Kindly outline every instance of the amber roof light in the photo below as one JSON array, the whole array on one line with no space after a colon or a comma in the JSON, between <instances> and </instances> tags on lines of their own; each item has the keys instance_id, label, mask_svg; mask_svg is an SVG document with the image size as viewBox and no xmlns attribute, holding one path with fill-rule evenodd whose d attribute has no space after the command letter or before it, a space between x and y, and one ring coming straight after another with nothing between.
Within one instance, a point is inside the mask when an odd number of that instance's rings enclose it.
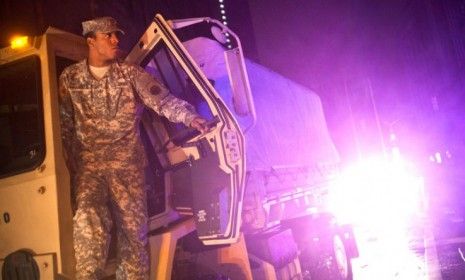
<instances>
[{"instance_id":1,"label":"amber roof light","mask_svg":"<svg viewBox=\"0 0 465 280\"><path fill-rule=\"evenodd\" d=\"M28 36L17 36L10 40L10 45L12 49L17 49L25 47L29 45L29 43Z\"/></svg>"}]
</instances>

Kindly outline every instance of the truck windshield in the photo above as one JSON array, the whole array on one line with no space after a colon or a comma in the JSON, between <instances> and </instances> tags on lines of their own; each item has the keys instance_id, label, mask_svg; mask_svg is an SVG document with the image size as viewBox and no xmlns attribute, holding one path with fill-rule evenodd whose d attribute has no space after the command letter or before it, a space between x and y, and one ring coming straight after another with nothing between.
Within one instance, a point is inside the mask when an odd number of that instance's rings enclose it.
<instances>
[{"instance_id":1,"label":"truck windshield","mask_svg":"<svg viewBox=\"0 0 465 280\"><path fill-rule=\"evenodd\" d=\"M0 149L0 177L5 177L31 170L40 165L44 158L45 152L42 95L42 91L40 69L40 59L36 56L30 56L7 64L0 65Z\"/></svg>"}]
</instances>

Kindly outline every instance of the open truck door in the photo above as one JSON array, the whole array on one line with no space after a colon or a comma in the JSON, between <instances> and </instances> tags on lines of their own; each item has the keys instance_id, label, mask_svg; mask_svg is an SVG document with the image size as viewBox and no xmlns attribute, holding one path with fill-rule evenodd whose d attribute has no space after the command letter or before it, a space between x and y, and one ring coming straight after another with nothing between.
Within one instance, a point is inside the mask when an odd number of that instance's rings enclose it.
<instances>
[{"instance_id":1,"label":"open truck door","mask_svg":"<svg viewBox=\"0 0 465 280\"><path fill-rule=\"evenodd\" d=\"M147 172L148 209L150 220L151 279L171 279L173 260L177 240L195 231L204 245L229 245L214 247L244 253L246 249L240 234L240 216L244 192L245 162L244 138L237 123L210 83L199 70L161 16L157 16L142 36L138 44L127 57L127 61L141 65L166 85L174 95L194 105L199 114L209 121L210 130L202 135L182 125L171 123L148 110L143 111L140 131L150 162ZM15 270L18 274L27 271L44 279L73 279L74 267L70 176L64 161L61 140L58 97L58 77L64 68L86 57L87 47L83 37L50 27L43 35L28 39L25 47L0 49L0 74L2 89L0 98L0 205L0 272ZM112 246L105 273L108 277L114 273L115 250ZM246 257L238 257L228 252L224 253L241 261L244 272L249 265ZM26 262L15 262L19 257Z\"/></svg>"},{"instance_id":2,"label":"open truck door","mask_svg":"<svg viewBox=\"0 0 465 280\"><path fill-rule=\"evenodd\" d=\"M127 62L141 65L145 70L165 84L173 95L192 104L200 115L207 120L210 128L209 132L201 134L183 125L171 123L148 111L144 112L141 123L141 132L145 140L146 148L152 163L150 173L156 169L156 176L165 187L165 208L158 211L150 210L150 191L148 200L151 222L150 229L156 229L157 217L167 213L173 208L177 213L193 215L198 237L205 245L228 244L236 242L239 238L241 206L244 192L245 164L244 139L238 124L210 83L201 72L172 31L169 24L158 14L126 58Z\"/></svg>"}]
</instances>

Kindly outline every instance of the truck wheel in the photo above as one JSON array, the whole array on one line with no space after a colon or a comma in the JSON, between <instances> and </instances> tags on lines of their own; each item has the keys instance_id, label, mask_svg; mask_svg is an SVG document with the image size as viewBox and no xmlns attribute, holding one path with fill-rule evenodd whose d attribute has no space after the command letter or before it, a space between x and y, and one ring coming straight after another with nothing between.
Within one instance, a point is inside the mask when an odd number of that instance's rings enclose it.
<instances>
[{"instance_id":1,"label":"truck wheel","mask_svg":"<svg viewBox=\"0 0 465 280\"><path fill-rule=\"evenodd\" d=\"M301 253L301 265L307 280L352 280L352 268L349 257L348 257L344 242L339 234L336 233L326 238L318 239L313 240L313 244L306 250Z\"/></svg>"}]
</instances>

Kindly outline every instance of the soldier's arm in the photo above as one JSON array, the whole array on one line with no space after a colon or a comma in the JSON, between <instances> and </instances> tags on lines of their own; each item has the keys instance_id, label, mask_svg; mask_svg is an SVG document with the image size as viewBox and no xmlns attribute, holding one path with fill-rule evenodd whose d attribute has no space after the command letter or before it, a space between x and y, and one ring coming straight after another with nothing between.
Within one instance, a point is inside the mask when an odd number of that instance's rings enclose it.
<instances>
[{"instance_id":1,"label":"soldier's arm","mask_svg":"<svg viewBox=\"0 0 465 280\"><path fill-rule=\"evenodd\" d=\"M194 119L202 119L195 111L194 107L189 103L170 94L166 87L155 79L141 68L135 66L135 73L133 77L135 89L140 98L145 105L153 110L158 114L165 117L172 122L183 123L188 126L192 126Z\"/></svg>"}]
</instances>

